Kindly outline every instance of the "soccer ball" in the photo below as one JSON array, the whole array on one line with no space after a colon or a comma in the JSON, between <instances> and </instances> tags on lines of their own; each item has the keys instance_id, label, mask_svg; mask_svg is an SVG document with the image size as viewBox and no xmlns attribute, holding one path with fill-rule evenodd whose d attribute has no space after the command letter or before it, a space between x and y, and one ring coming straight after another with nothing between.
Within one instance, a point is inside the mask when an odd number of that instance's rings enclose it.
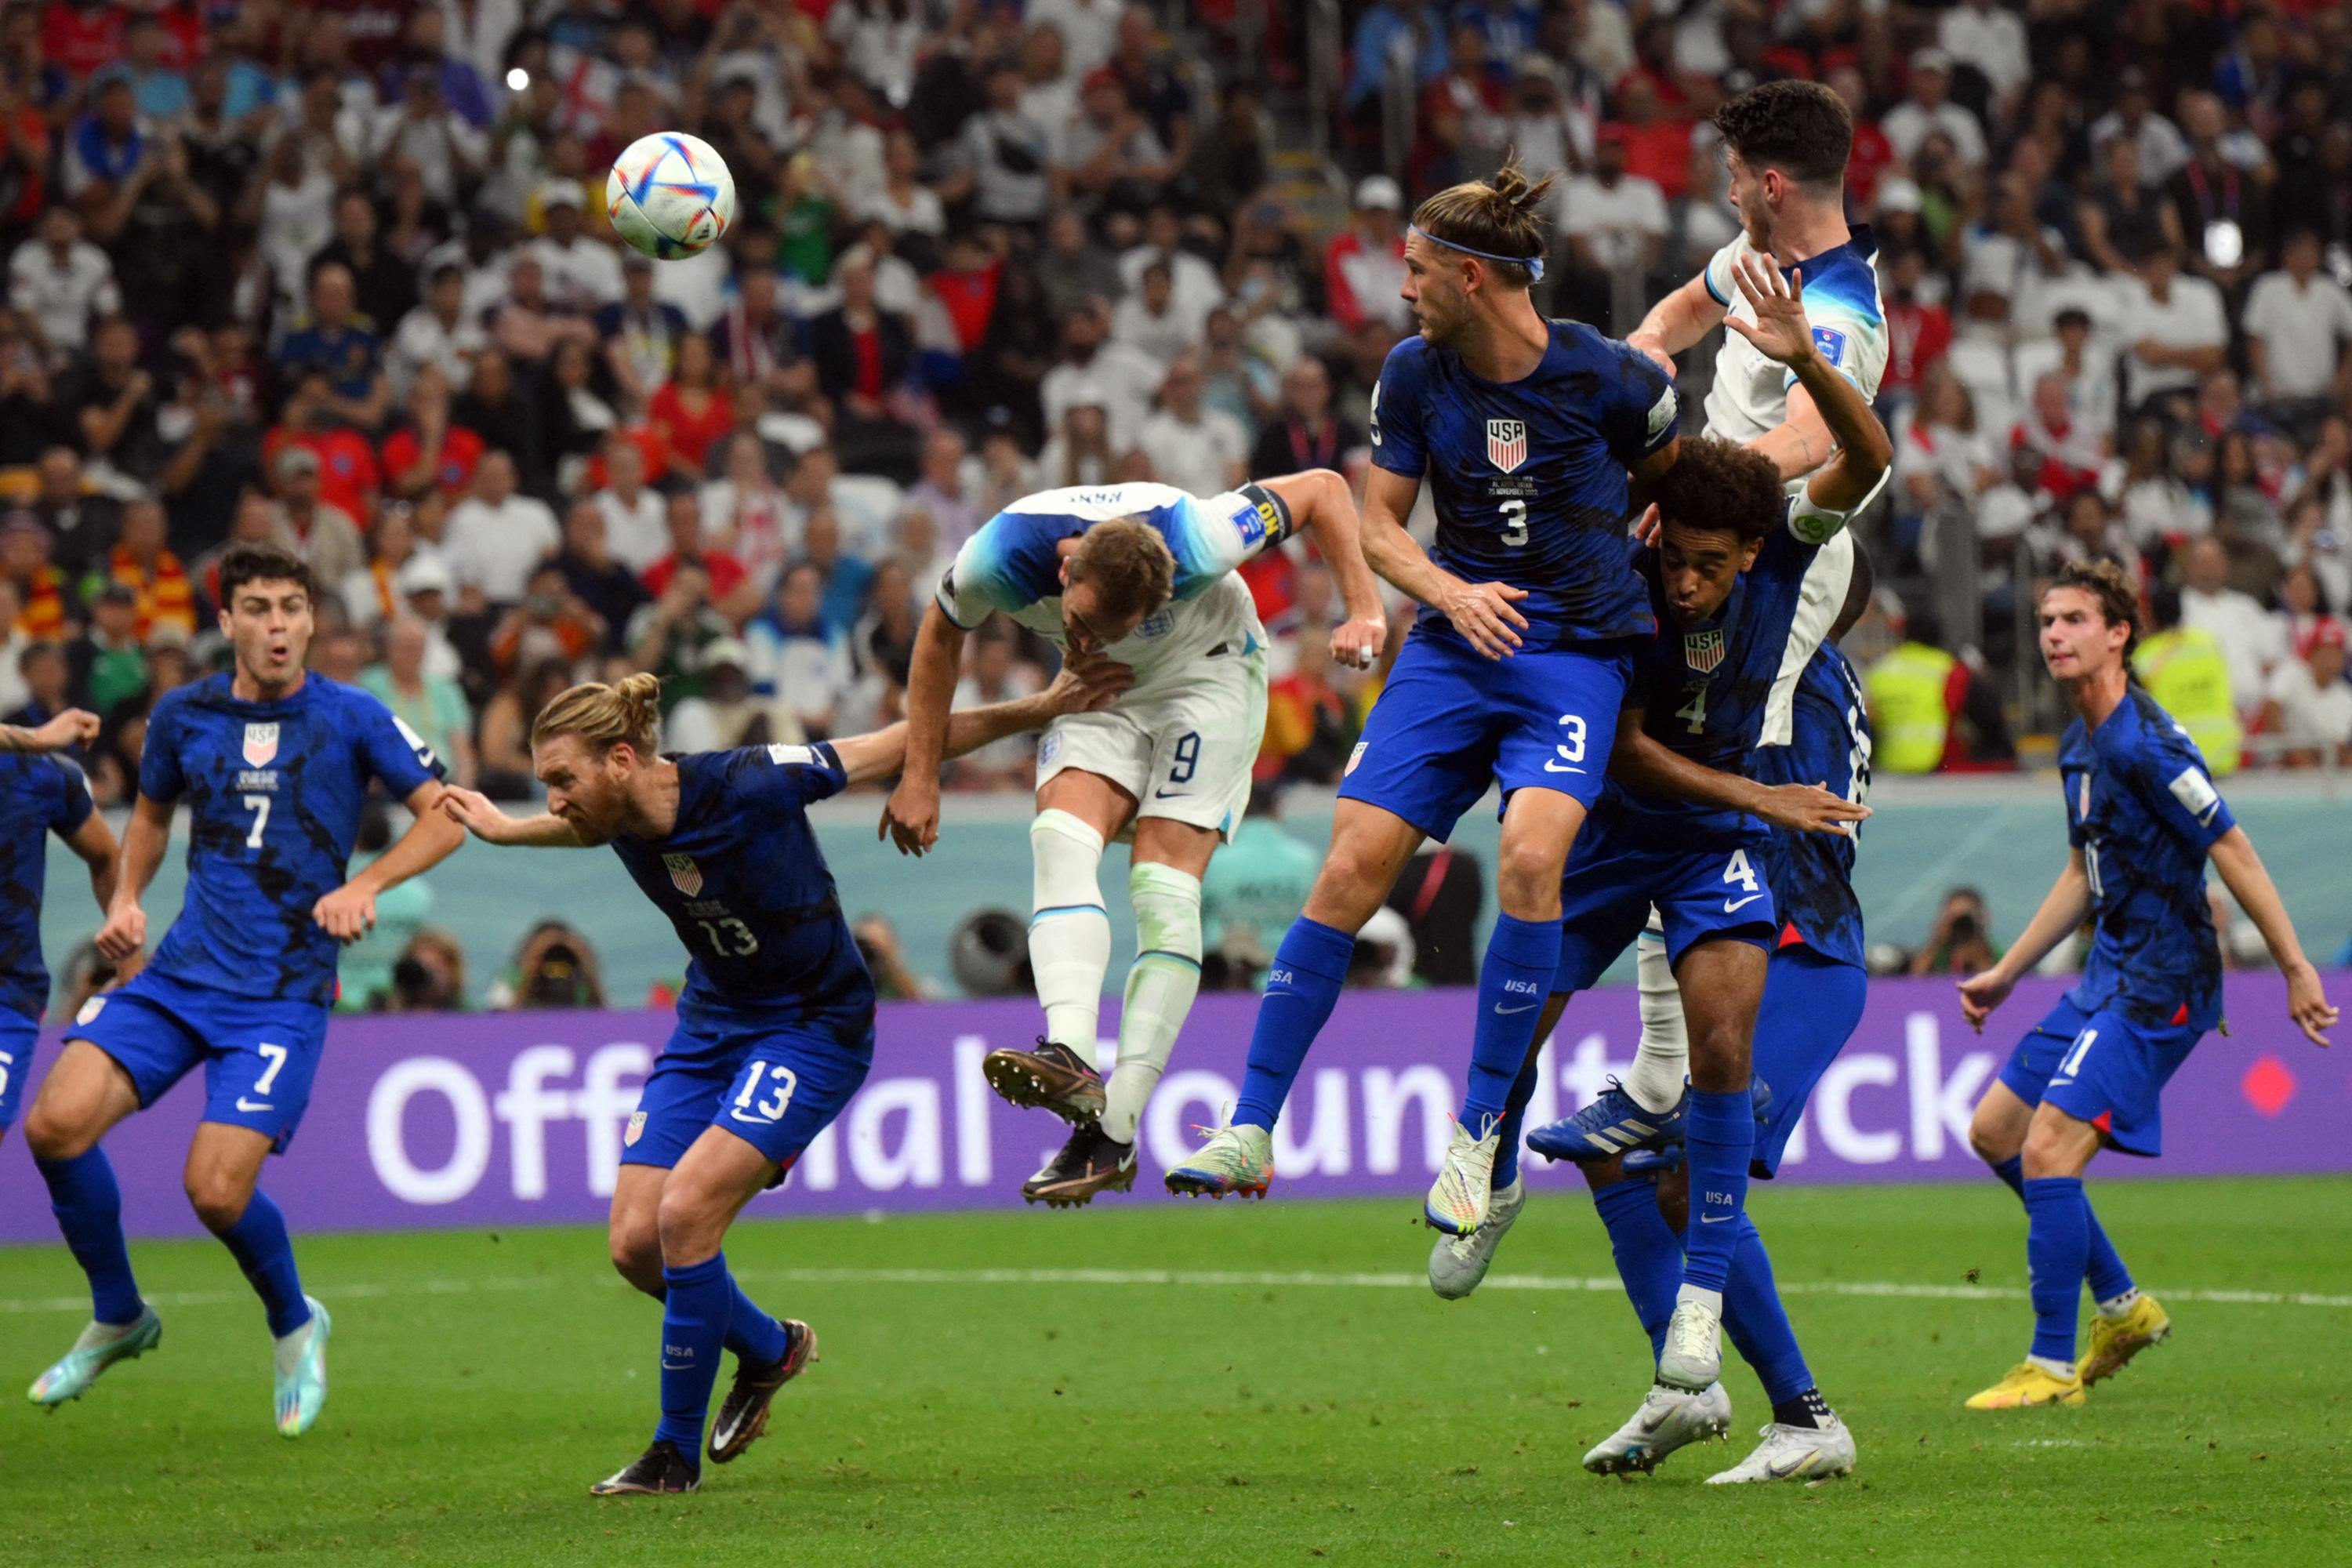
<instances>
[{"instance_id":1,"label":"soccer ball","mask_svg":"<svg viewBox=\"0 0 2352 1568\"><path fill-rule=\"evenodd\" d=\"M706 142L685 132L663 132L642 137L621 153L609 173L606 194L608 216L615 232L632 247L656 259L675 259L697 254L717 241L732 223L736 199L731 174L719 153Z\"/></svg>"}]
</instances>

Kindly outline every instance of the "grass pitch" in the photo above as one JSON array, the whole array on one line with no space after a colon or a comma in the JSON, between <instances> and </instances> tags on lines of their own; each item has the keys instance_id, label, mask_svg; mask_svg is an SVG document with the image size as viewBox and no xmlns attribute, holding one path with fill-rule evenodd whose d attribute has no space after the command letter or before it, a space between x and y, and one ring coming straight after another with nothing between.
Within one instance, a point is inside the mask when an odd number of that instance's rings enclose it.
<instances>
[{"instance_id":1,"label":"grass pitch","mask_svg":"<svg viewBox=\"0 0 2352 1568\"><path fill-rule=\"evenodd\" d=\"M1418 1283L1430 1238L1408 1202L1209 1206L1139 1195L1076 1215L1012 1212L871 1223L768 1221L742 1227L729 1256L756 1299L818 1326L824 1360L781 1397L769 1437L688 1499L592 1500L584 1488L641 1448L655 1419L657 1310L610 1275L599 1234L576 1230L299 1238L307 1285L334 1310L333 1396L317 1430L291 1444L270 1430L268 1346L258 1310L225 1252L209 1243L134 1245L133 1258L168 1323L162 1350L110 1373L87 1400L48 1415L17 1401L87 1314L64 1248L0 1250L0 1460L9 1502L0 1563L714 1563L1035 1564L1374 1563L2315 1563L2347 1560L2352 1489L2352 1182L2319 1179L2094 1184L2103 1217L2177 1331L2078 1410L1969 1415L1959 1401L2019 1359L2029 1332L2019 1206L1997 1186L1855 1190L1759 1188L1755 1202L1816 1374L1861 1441L1858 1476L1817 1487L1705 1489L1769 1415L1752 1377L1728 1365L1736 1439L1675 1456L1656 1477L1628 1483L1586 1477L1578 1458L1631 1411L1646 1384L1645 1353L1588 1204L1547 1193L1530 1205L1477 1298L1447 1305Z\"/></svg>"}]
</instances>

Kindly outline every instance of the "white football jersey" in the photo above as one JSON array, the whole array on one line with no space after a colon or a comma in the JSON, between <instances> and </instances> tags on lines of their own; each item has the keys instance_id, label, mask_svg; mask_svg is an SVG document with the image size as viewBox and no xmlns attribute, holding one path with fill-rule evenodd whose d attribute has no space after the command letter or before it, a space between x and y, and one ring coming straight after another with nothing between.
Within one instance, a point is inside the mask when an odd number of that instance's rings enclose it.
<instances>
[{"instance_id":1,"label":"white football jersey","mask_svg":"<svg viewBox=\"0 0 2352 1568\"><path fill-rule=\"evenodd\" d=\"M1888 355L1887 334L1874 262L1875 245L1868 228L1855 228L1846 245L1801 263L1803 304L1816 344L1826 360L1874 403ZM1794 384L1794 374L1762 353L1739 334L1727 331L1716 362L1715 381L1705 403L1706 434L1745 445L1780 425L1786 416L1788 389ZM1736 262L1757 252L1743 231L1712 257L1703 276L1710 295L1738 319L1752 324L1756 315L1733 279Z\"/></svg>"}]
</instances>

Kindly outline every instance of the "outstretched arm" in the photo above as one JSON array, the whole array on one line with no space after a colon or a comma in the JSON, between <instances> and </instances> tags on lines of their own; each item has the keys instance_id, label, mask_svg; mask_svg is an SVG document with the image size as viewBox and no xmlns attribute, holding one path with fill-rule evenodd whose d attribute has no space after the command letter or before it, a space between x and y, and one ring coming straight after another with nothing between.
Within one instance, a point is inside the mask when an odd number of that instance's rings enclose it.
<instances>
[{"instance_id":1,"label":"outstretched arm","mask_svg":"<svg viewBox=\"0 0 2352 1568\"><path fill-rule=\"evenodd\" d=\"M415 819L401 838L341 887L320 900L312 911L317 923L338 940L348 944L362 938L376 923L375 900L380 894L439 863L463 844L465 833L440 807L446 786L430 778L411 793L404 803Z\"/></svg>"},{"instance_id":2,"label":"outstretched arm","mask_svg":"<svg viewBox=\"0 0 2352 1568\"><path fill-rule=\"evenodd\" d=\"M1774 459L1785 479L1811 473L1806 494L1815 507L1832 512L1847 512L1867 502L1882 482L1892 462L1891 439L1855 384L1839 373L1818 351L1803 308L1801 271L1784 282L1777 270L1748 256L1735 268L1735 281L1756 312L1755 325L1729 317L1726 324L1796 376L1783 425L1756 440L1754 447Z\"/></svg>"},{"instance_id":3,"label":"outstretched arm","mask_svg":"<svg viewBox=\"0 0 2352 1568\"><path fill-rule=\"evenodd\" d=\"M2084 852L2074 848L2067 863L2026 929L1991 968L1958 982L1963 1016L1979 1033L1991 1012L2006 999L2018 979L2041 963L2057 945L2078 928L2093 906Z\"/></svg>"},{"instance_id":4,"label":"outstretched arm","mask_svg":"<svg viewBox=\"0 0 2352 1568\"><path fill-rule=\"evenodd\" d=\"M902 777L885 806L881 826L903 853L920 856L935 844L939 835L940 769L946 754L950 707L966 634L936 601L927 608L912 651L905 706Z\"/></svg>"},{"instance_id":5,"label":"outstretched arm","mask_svg":"<svg viewBox=\"0 0 2352 1568\"><path fill-rule=\"evenodd\" d=\"M2331 1044L2324 1031L2336 1023L2340 1011L2327 1001L2317 971L2305 956L2279 893L2242 827L2234 827L2213 844L2209 857L2233 897L2262 932L2269 951L2289 986L2289 1013L2309 1040L2323 1047Z\"/></svg>"},{"instance_id":6,"label":"outstretched arm","mask_svg":"<svg viewBox=\"0 0 2352 1568\"><path fill-rule=\"evenodd\" d=\"M1105 709L1133 682L1131 667L1095 658L1068 663L1045 690L1025 698L949 713L943 754L949 758L961 756L1001 739L1036 729L1062 714ZM901 721L878 731L844 738L831 742L851 784L862 784L893 776L906 764L909 723Z\"/></svg>"},{"instance_id":7,"label":"outstretched arm","mask_svg":"<svg viewBox=\"0 0 2352 1568\"><path fill-rule=\"evenodd\" d=\"M37 728L0 724L0 752L54 752L95 740L102 724L96 714L72 708L59 713Z\"/></svg>"},{"instance_id":8,"label":"outstretched arm","mask_svg":"<svg viewBox=\"0 0 2352 1568\"><path fill-rule=\"evenodd\" d=\"M1346 621L1330 633L1329 653L1334 662L1349 668L1367 668L1376 662L1386 640L1387 626L1378 581L1368 563L1355 503L1344 477L1329 469L1318 469L1260 481L1262 487L1278 495L1290 509L1297 529L1311 537L1318 552L1331 570L1346 612Z\"/></svg>"},{"instance_id":9,"label":"outstretched arm","mask_svg":"<svg viewBox=\"0 0 2352 1568\"><path fill-rule=\"evenodd\" d=\"M1655 304L1626 342L1661 364L1670 376L1675 374L1672 357L1693 346L1727 316L1727 306L1717 300L1707 288L1703 275L1695 276Z\"/></svg>"},{"instance_id":10,"label":"outstretched arm","mask_svg":"<svg viewBox=\"0 0 2352 1568\"><path fill-rule=\"evenodd\" d=\"M443 791L440 809L452 821L485 842L504 847L579 847L583 846L567 821L551 813L543 812L529 817L510 817L482 795L470 789L451 787Z\"/></svg>"},{"instance_id":11,"label":"outstretched arm","mask_svg":"<svg viewBox=\"0 0 2352 1568\"><path fill-rule=\"evenodd\" d=\"M1851 825L1867 819L1871 809L1814 784L1769 785L1702 765L1673 751L1643 730L1643 710L1622 711L1608 772L1622 783L1643 793L1754 815L1773 826L1793 831L1852 834Z\"/></svg>"}]
</instances>

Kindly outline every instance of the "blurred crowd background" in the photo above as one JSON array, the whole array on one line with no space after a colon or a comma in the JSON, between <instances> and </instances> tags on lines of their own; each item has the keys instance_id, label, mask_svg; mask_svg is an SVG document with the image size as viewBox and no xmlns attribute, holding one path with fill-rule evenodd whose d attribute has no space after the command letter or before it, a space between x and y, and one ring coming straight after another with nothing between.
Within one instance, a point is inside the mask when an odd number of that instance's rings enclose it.
<instances>
[{"instance_id":1,"label":"blurred crowd background","mask_svg":"<svg viewBox=\"0 0 2352 1568\"><path fill-rule=\"evenodd\" d=\"M1830 82L1857 113L1851 216L1875 234L1891 345L1882 405L1899 455L1890 495L1861 526L1884 591L1848 647L1867 668L1884 773L2007 768L2045 758L2059 716L2032 650L2034 582L2062 562L2107 555L2137 574L2151 620L2140 672L2223 772L2341 763L2352 741L2342 613L2352 584L2352 16L2314 0L1972 0L1943 7L1865 1L1216 0L1157 9L1104 0L363 0L13 4L0 6L0 713L24 722L79 704L106 721L85 762L101 802L128 797L151 702L219 661L211 572L228 542L275 537L301 550L324 584L314 667L377 691L470 783L505 799L531 795L526 736L539 705L573 679L643 667L665 676L668 744L682 750L849 732L895 717L920 609L961 542L1007 500L1054 485L1151 479L1209 494L1258 474L1328 464L1360 475L1368 390L1410 317L1398 298L1404 216L1423 195L1517 156L1560 174L1546 308L1623 331L1735 232L1709 110L1755 82L1796 75ZM1328 574L1298 543L1250 567L1276 675L1260 779L1271 788L1337 778L1378 679L1330 668L1319 633L1339 614ZM602 216L606 169L639 134L689 128L729 160L740 205L722 246L657 266L614 243ZM1047 679L1053 650L1002 623L971 640L960 702L1025 693ZM1013 740L955 764L958 788L1025 789L1031 748ZM1710 374L1711 342L1681 361L1691 408Z\"/></svg>"}]
</instances>

